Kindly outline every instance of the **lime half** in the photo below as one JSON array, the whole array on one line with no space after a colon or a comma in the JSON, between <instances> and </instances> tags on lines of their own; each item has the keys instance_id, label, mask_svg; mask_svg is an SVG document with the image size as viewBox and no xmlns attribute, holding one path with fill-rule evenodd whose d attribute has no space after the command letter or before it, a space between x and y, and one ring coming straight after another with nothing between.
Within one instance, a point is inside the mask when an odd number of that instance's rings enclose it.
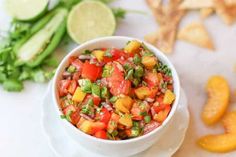
<instances>
[{"instance_id":1,"label":"lime half","mask_svg":"<svg viewBox=\"0 0 236 157\"><path fill-rule=\"evenodd\" d=\"M6 0L6 6L10 14L16 19L25 21L32 20L36 19L38 17L44 13L47 9L49 2L49 0Z\"/></svg>"},{"instance_id":2,"label":"lime half","mask_svg":"<svg viewBox=\"0 0 236 157\"><path fill-rule=\"evenodd\" d=\"M98 1L88 0L80 3L73 7L69 14L67 24L67 29L70 36L75 42L80 44L87 41L98 37L109 36L113 34L115 30L116 26L116 21L111 9L101 2Z\"/></svg>"}]
</instances>

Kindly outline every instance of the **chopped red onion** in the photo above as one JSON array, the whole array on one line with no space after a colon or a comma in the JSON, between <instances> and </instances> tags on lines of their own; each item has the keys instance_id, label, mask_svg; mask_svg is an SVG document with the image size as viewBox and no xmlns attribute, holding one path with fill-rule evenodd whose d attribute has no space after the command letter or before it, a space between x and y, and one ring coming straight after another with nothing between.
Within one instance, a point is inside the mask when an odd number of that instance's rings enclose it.
<instances>
[{"instance_id":1,"label":"chopped red onion","mask_svg":"<svg viewBox=\"0 0 236 157\"><path fill-rule=\"evenodd\" d=\"M93 122L93 119L89 116L85 114L81 113L80 112L80 116L88 120L92 120Z\"/></svg>"},{"instance_id":2,"label":"chopped red onion","mask_svg":"<svg viewBox=\"0 0 236 157\"><path fill-rule=\"evenodd\" d=\"M113 111L113 109L107 102L103 102L101 103L103 107L104 106L108 111Z\"/></svg>"},{"instance_id":3,"label":"chopped red onion","mask_svg":"<svg viewBox=\"0 0 236 157\"><path fill-rule=\"evenodd\" d=\"M93 58L89 55L81 55L80 54L79 59L84 60L90 59Z\"/></svg>"}]
</instances>

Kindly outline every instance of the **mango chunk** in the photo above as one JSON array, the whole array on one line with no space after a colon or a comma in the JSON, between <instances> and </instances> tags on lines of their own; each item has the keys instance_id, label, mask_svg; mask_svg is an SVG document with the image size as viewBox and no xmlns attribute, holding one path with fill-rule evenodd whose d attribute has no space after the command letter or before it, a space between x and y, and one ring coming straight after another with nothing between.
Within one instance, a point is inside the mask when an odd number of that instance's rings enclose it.
<instances>
[{"instance_id":1,"label":"mango chunk","mask_svg":"<svg viewBox=\"0 0 236 157\"><path fill-rule=\"evenodd\" d=\"M151 94L151 90L147 87L146 87L142 86L144 87L140 87L136 89L135 88L135 92L134 90L136 96L140 99L142 100L145 99L145 98L150 96Z\"/></svg>"},{"instance_id":2,"label":"mango chunk","mask_svg":"<svg viewBox=\"0 0 236 157\"><path fill-rule=\"evenodd\" d=\"M154 67L157 63L157 58L154 56L143 56L141 62L147 69L151 69L154 68Z\"/></svg>"},{"instance_id":3,"label":"mango chunk","mask_svg":"<svg viewBox=\"0 0 236 157\"><path fill-rule=\"evenodd\" d=\"M204 122L206 124L210 125L215 123L218 122L225 112L227 108L229 103L230 91L229 86L227 81L224 77L220 76L212 76L208 81L207 85L206 86L206 91L207 91L209 96L207 101L203 109L202 115L201 115Z\"/></svg>"},{"instance_id":4,"label":"mango chunk","mask_svg":"<svg viewBox=\"0 0 236 157\"><path fill-rule=\"evenodd\" d=\"M86 92L85 94L80 87L77 87L75 93L73 95L72 100L76 102L82 102L85 96L86 96Z\"/></svg>"},{"instance_id":5,"label":"mango chunk","mask_svg":"<svg viewBox=\"0 0 236 157\"><path fill-rule=\"evenodd\" d=\"M95 50L91 53L97 58L97 60L101 62L103 59L105 52L106 51L99 50Z\"/></svg>"},{"instance_id":6,"label":"mango chunk","mask_svg":"<svg viewBox=\"0 0 236 157\"><path fill-rule=\"evenodd\" d=\"M133 103L132 97L131 99L129 96L124 96L126 97L119 98L115 103L115 108L119 111L126 113L129 113Z\"/></svg>"},{"instance_id":7,"label":"mango chunk","mask_svg":"<svg viewBox=\"0 0 236 157\"><path fill-rule=\"evenodd\" d=\"M87 120L83 121L81 125L79 127L80 130L88 134L92 134L93 130L92 132L92 127L93 123L90 121Z\"/></svg>"},{"instance_id":8,"label":"mango chunk","mask_svg":"<svg viewBox=\"0 0 236 157\"><path fill-rule=\"evenodd\" d=\"M236 111L232 111L227 113L226 114L223 119L222 122L224 127L226 131L226 133L235 134L236 134Z\"/></svg>"},{"instance_id":9,"label":"mango chunk","mask_svg":"<svg viewBox=\"0 0 236 157\"><path fill-rule=\"evenodd\" d=\"M175 99L175 95L172 91L168 89L165 94L164 96L163 103L166 104L172 104L172 103Z\"/></svg>"},{"instance_id":10,"label":"mango chunk","mask_svg":"<svg viewBox=\"0 0 236 157\"><path fill-rule=\"evenodd\" d=\"M125 115L120 117L119 122L121 124L126 126L127 127L132 127L133 123L132 122L131 116L129 114L125 114Z\"/></svg>"},{"instance_id":11,"label":"mango chunk","mask_svg":"<svg viewBox=\"0 0 236 157\"><path fill-rule=\"evenodd\" d=\"M141 47L141 43L135 40L131 41L125 46L125 49L124 47L125 52L130 53L136 53L139 49Z\"/></svg>"},{"instance_id":12,"label":"mango chunk","mask_svg":"<svg viewBox=\"0 0 236 157\"><path fill-rule=\"evenodd\" d=\"M234 150L236 150L236 134L222 134L218 135L209 135L202 137L197 141L198 145L205 149L209 151L216 152L228 152Z\"/></svg>"}]
</instances>

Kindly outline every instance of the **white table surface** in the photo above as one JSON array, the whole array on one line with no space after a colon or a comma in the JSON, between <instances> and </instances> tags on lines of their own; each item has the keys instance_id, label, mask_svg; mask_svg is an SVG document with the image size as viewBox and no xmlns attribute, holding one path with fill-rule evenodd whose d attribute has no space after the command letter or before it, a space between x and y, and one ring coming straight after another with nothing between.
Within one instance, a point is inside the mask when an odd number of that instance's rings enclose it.
<instances>
[{"instance_id":1,"label":"white table surface","mask_svg":"<svg viewBox=\"0 0 236 157\"><path fill-rule=\"evenodd\" d=\"M222 74L228 79L233 93L236 86L234 67L236 60L236 26L226 26L217 16L213 16L204 21L209 32L213 38L217 50L213 52L179 41L176 44L175 53L168 56L175 66L179 74L181 82L189 100L189 107L191 115L191 121L186 138L183 145L174 157L203 157L214 156L231 157L236 156L235 152L223 154L219 154L209 153L196 146L195 141L200 136L209 133L218 133L222 132L221 126L207 127L201 122L200 115L201 109L205 101L206 97L204 90L204 85L209 76L213 74ZM55 156L49 147L46 138L42 132L41 123L41 102L47 89L47 84L39 84L27 82L24 90L20 93L11 93L5 92L0 86L0 156L5 157L53 157ZM147 15L129 13L125 19L119 23L116 35L121 35L135 37L142 39L144 35L155 30L157 26L148 8L143 0L119 0L113 5L135 10L141 10L147 12ZM0 0L0 30L6 30L9 20L3 8L3 0ZM185 17L181 24L182 26L192 21L200 20L198 12L192 12ZM232 98L232 102L235 102L235 94ZM232 109L236 105L231 105Z\"/></svg>"}]
</instances>

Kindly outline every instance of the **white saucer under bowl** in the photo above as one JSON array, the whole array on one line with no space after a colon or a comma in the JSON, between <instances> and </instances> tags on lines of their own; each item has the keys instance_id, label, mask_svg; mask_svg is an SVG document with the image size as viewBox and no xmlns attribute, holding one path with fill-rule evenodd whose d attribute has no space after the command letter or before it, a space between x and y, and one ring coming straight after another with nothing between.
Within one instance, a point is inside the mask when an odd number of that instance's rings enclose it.
<instances>
[{"instance_id":1,"label":"white saucer under bowl","mask_svg":"<svg viewBox=\"0 0 236 157\"><path fill-rule=\"evenodd\" d=\"M66 134L64 130L60 125L60 120L58 116L54 110L51 91L51 84L49 87L42 104L43 109L42 124L43 130L48 139L49 145L54 152L56 156L61 157L105 157L102 155L96 154L80 145L75 142ZM178 150L182 143L184 139L186 131L188 127L189 121L189 114L187 106L187 99L185 94L183 90L181 90L179 105L175 114L166 132L161 139L157 142L150 148L145 151L138 154L131 156L134 157L170 157Z\"/></svg>"}]
</instances>

